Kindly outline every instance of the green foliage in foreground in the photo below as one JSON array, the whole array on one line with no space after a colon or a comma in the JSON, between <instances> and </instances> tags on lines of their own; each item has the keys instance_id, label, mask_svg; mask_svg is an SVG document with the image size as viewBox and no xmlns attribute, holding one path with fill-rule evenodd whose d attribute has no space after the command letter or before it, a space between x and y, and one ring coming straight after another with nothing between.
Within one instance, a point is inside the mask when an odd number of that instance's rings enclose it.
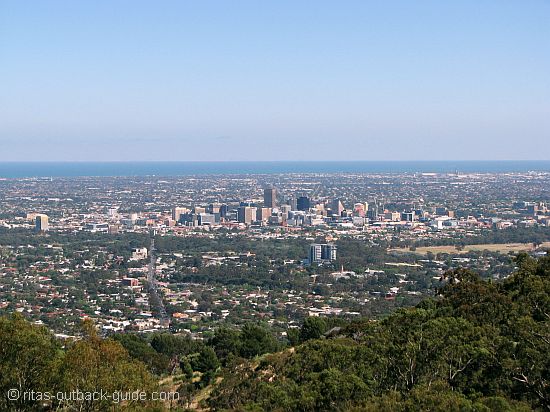
<instances>
[{"instance_id":1,"label":"green foliage in foreground","mask_svg":"<svg viewBox=\"0 0 550 412\"><path fill-rule=\"evenodd\" d=\"M400 311L379 322L365 320L349 324L341 329L335 337L317 339L325 328L322 321L308 321L301 333L302 344L279 353L265 356L259 360L241 363L225 371L223 380L214 390L208 403L215 410L316 411L320 410L413 411L510 411L549 410L550 403L550 257L536 261L522 254L517 260L519 268L513 276L501 283L485 282L469 271L459 270L449 273L438 299L424 301L415 308Z\"/></svg>"},{"instance_id":2,"label":"green foliage in foreground","mask_svg":"<svg viewBox=\"0 0 550 412\"><path fill-rule=\"evenodd\" d=\"M0 411L68 410L97 411L109 410L116 405L112 399L93 399L69 395L77 391L89 393L103 391L107 394L122 392L141 391L151 393L157 386L153 377L142 363L132 359L121 344L111 339L102 339L96 334L95 329L89 322L84 324L85 334L84 338L74 342L68 342L64 349L45 328L32 325L19 315L14 315L9 318L0 318ZM126 402L124 407L131 410L146 406L153 407L153 404L145 402ZM9 399L9 390L18 392L18 399Z\"/></svg>"}]
</instances>

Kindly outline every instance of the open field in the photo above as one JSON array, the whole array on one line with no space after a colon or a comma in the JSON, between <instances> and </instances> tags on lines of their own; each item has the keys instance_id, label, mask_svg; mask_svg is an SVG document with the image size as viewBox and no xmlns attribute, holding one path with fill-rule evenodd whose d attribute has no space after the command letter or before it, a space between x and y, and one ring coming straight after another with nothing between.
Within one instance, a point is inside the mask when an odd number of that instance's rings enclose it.
<instances>
[{"instance_id":1,"label":"open field","mask_svg":"<svg viewBox=\"0 0 550 412\"><path fill-rule=\"evenodd\" d=\"M434 254L442 253L457 254L466 253L470 251L480 251L487 250L493 252L497 252L505 254L512 252L530 251L533 250L533 243L509 243L507 244L489 244L467 245L460 251L454 246L440 246L418 247L413 253L424 255L431 251ZM389 249L389 252L411 253L412 251L407 248L398 248L394 249ZM546 242L542 244L542 248L550 248L550 242Z\"/></svg>"}]
</instances>

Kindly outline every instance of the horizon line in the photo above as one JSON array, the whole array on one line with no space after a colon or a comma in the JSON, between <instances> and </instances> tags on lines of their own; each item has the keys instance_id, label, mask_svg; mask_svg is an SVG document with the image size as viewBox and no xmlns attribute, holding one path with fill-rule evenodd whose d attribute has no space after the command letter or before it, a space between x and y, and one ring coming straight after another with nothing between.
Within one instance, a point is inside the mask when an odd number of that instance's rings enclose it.
<instances>
[{"instance_id":1,"label":"horizon line","mask_svg":"<svg viewBox=\"0 0 550 412\"><path fill-rule=\"evenodd\" d=\"M550 159L402 159L398 160L386 159L376 160L372 159L358 160L328 160L324 159L318 160L0 160L0 163L321 163L355 163L372 162L376 163L387 162L474 162L550 162Z\"/></svg>"}]
</instances>

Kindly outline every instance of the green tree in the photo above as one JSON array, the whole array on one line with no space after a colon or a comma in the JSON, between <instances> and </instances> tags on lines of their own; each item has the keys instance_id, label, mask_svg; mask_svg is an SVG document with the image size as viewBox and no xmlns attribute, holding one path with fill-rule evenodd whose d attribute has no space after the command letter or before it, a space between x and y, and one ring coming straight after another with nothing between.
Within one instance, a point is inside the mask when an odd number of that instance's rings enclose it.
<instances>
[{"instance_id":1,"label":"green tree","mask_svg":"<svg viewBox=\"0 0 550 412\"><path fill-rule=\"evenodd\" d=\"M327 323L324 318L318 317L306 317L300 330L300 341L304 342L311 339L317 339L321 337L327 330Z\"/></svg>"},{"instance_id":2,"label":"green tree","mask_svg":"<svg viewBox=\"0 0 550 412\"><path fill-rule=\"evenodd\" d=\"M167 371L170 359L166 355L159 353L144 339L137 335L128 333L126 334L118 334L114 336L114 339L122 344L132 357L146 364L151 372L157 374L161 374Z\"/></svg>"},{"instance_id":3,"label":"green tree","mask_svg":"<svg viewBox=\"0 0 550 412\"><path fill-rule=\"evenodd\" d=\"M21 394L32 391L38 392L55 391L59 386L59 367L62 360L62 353L58 344L52 335L47 329L33 325L27 321L18 313L8 318L4 317L0 318L0 410L33 410L42 403L31 399L26 399L22 396L16 401L8 399L7 394L10 389L16 389Z\"/></svg>"},{"instance_id":4,"label":"green tree","mask_svg":"<svg viewBox=\"0 0 550 412\"><path fill-rule=\"evenodd\" d=\"M239 351L241 356L247 358L251 358L255 356L276 351L279 346L272 334L264 328L256 324L248 323L243 328L240 334L240 344Z\"/></svg>"},{"instance_id":5,"label":"green tree","mask_svg":"<svg viewBox=\"0 0 550 412\"><path fill-rule=\"evenodd\" d=\"M240 342L240 335L238 331L223 327L215 330L214 334L209 343L214 349L218 358L220 359L223 365L227 365L228 361L230 358L239 354Z\"/></svg>"},{"instance_id":6,"label":"green tree","mask_svg":"<svg viewBox=\"0 0 550 412\"><path fill-rule=\"evenodd\" d=\"M220 364L215 352L211 347L206 346L202 347L197 356L193 358L191 364L194 370L204 373L211 371L215 371L219 368Z\"/></svg>"},{"instance_id":7,"label":"green tree","mask_svg":"<svg viewBox=\"0 0 550 412\"><path fill-rule=\"evenodd\" d=\"M144 391L149 393L156 388L156 384L143 363L133 360L121 344L111 339L101 339L97 334L94 326L89 320L84 324L85 338L75 342L68 348L62 368L64 380L64 392L78 391L89 393L103 391L109 394L123 392ZM113 399L95 400L85 398L81 400L69 400L62 403L62 407L84 411L100 411L105 410L113 406ZM125 405L129 408L143 406L143 402L129 402Z\"/></svg>"}]
</instances>

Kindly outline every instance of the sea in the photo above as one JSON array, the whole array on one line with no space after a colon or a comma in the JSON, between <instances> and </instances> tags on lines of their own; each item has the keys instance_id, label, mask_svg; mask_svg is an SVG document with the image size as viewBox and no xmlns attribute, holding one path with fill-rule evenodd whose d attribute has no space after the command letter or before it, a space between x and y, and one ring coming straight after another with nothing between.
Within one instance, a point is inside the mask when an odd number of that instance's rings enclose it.
<instances>
[{"instance_id":1,"label":"sea","mask_svg":"<svg viewBox=\"0 0 550 412\"><path fill-rule=\"evenodd\" d=\"M215 161L211 162L195 161L170 162L146 161L111 162L0 162L0 178L64 177L73 177L114 176L120 177L143 176L167 176L269 174L349 173L475 173L550 172L550 160L545 161L243 161Z\"/></svg>"}]
</instances>

